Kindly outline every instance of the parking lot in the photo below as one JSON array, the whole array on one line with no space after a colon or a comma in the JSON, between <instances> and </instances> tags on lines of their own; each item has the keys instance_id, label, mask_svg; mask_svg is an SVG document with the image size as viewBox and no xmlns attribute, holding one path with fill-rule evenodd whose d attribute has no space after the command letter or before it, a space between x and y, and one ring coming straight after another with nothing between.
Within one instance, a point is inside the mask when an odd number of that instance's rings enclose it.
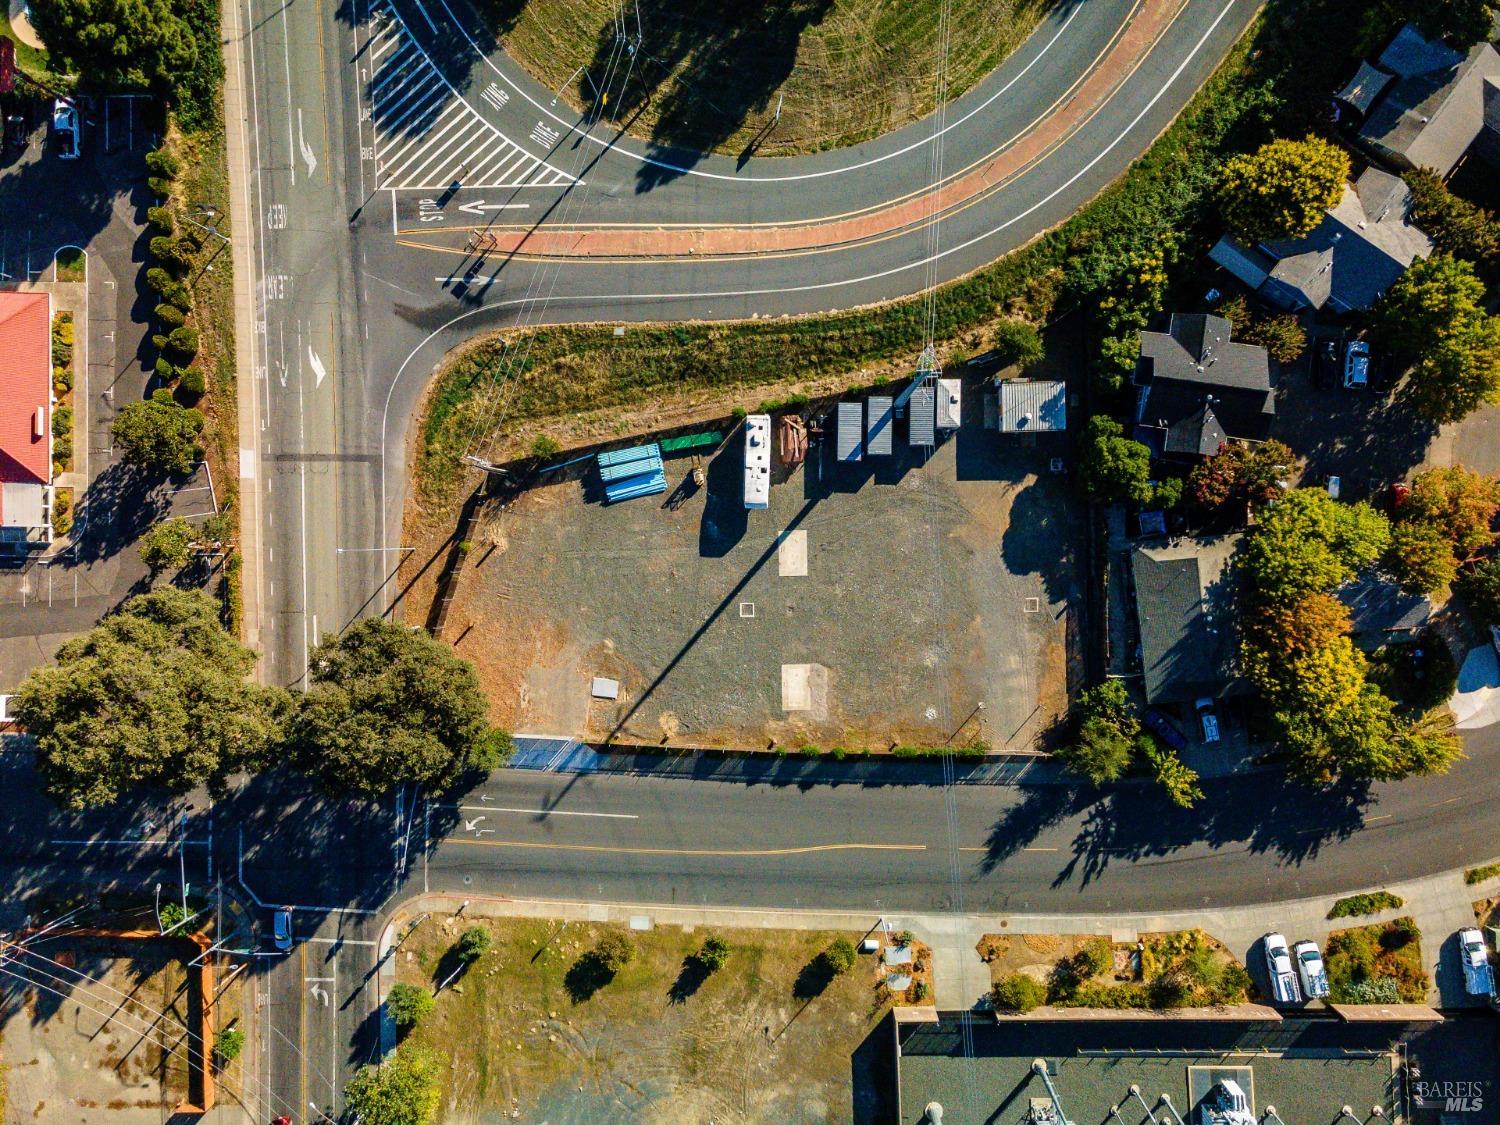
<instances>
[{"instance_id":1,"label":"parking lot","mask_svg":"<svg viewBox=\"0 0 1500 1125\"><path fill-rule=\"evenodd\" d=\"M852 465L835 463L831 436L795 471L776 470L768 510L746 512L742 502L743 441L736 432L704 462L706 487L687 485L694 458L667 459L667 495L602 505L596 475L523 491L507 509L484 514L467 558L444 635L478 666L498 721L517 731L680 746L868 748L984 741L996 749L1026 748L1066 705L1065 637L1075 589L1077 523L1065 479L1048 474L1048 437L1029 449L982 426L977 394L968 394L963 428L931 452L909 450L900 427L892 456ZM593 676L619 680L619 700L590 699Z\"/></svg>"},{"instance_id":2,"label":"parking lot","mask_svg":"<svg viewBox=\"0 0 1500 1125\"><path fill-rule=\"evenodd\" d=\"M127 597L146 588L147 572L133 545L143 530L167 515L204 516L214 509L206 474L201 467L191 478L165 486L146 481L118 461L109 432L117 407L145 395L150 380L149 319L156 298L140 284L146 255L145 208L154 202L147 187L143 156L155 140L157 109L149 98L79 98L81 154L77 160L61 159L50 125L51 101L6 99L4 114L21 113L28 125L23 149L7 149L0 163L0 285L48 285L54 281L53 258L58 247L73 246L86 251L85 280L62 284L78 323L80 365L75 386L75 470L58 484L74 488L75 527L72 548L45 560L13 561L0 570L0 693L12 690L32 667L48 659L63 640L83 632Z\"/></svg>"}]
</instances>

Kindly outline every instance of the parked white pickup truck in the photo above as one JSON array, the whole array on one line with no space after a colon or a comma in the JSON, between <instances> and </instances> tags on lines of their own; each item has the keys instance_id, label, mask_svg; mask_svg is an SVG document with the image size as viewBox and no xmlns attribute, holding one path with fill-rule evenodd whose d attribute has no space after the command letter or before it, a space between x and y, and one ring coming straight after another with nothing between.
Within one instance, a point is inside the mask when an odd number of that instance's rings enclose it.
<instances>
[{"instance_id":1,"label":"parked white pickup truck","mask_svg":"<svg viewBox=\"0 0 1500 1125\"><path fill-rule=\"evenodd\" d=\"M1262 937L1272 1000L1285 1004L1298 1003L1301 997L1296 971L1284 936L1277 932L1270 932Z\"/></svg>"},{"instance_id":2,"label":"parked white pickup truck","mask_svg":"<svg viewBox=\"0 0 1500 1125\"><path fill-rule=\"evenodd\" d=\"M1493 997L1495 993L1495 982L1488 949L1479 930L1475 928L1467 928L1459 932L1458 937L1466 989L1469 995Z\"/></svg>"}]
</instances>

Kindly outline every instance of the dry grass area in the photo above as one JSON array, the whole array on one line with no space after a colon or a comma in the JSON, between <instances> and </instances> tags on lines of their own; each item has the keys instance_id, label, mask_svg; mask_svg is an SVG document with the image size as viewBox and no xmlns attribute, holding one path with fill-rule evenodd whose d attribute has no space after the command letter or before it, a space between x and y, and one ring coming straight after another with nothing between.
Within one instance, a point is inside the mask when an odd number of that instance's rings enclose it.
<instances>
[{"instance_id":1,"label":"dry grass area","mask_svg":"<svg viewBox=\"0 0 1500 1125\"><path fill-rule=\"evenodd\" d=\"M511 0L489 0L481 5L510 53L548 88L559 90L577 108L601 102L596 90L611 92L604 110L633 134L662 146L732 154L789 155L843 147L882 134L925 116L939 104L940 5L933 0L782 0L773 6L724 4L710 0L640 0L635 6L597 0L533 0L517 11ZM951 0L946 60L946 95L951 100L976 85L1029 35L1049 5L1045 0ZM623 9L626 35L642 44L634 60L618 45L615 22Z\"/></svg>"},{"instance_id":2,"label":"dry grass area","mask_svg":"<svg viewBox=\"0 0 1500 1125\"><path fill-rule=\"evenodd\" d=\"M864 1121L851 1075L853 1056L890 1007L890 997L877 984L876 957L860 956L850 971L827 980L808 967L839 936L857 943L861 935L811 931L697 930L663 926L639 933L617 926L521 919L475 921L447 918L422 924L397 955L398 979L429 986L448 970L443 957L468 925L483 924L492 936L492 948L438 999L436 1011L412 1035L450 1056L439 1119L449 1123L494 1120L496 1113L535 1121L647 1120L669 1122ZM634 956L612 977L587 972L588 954L610 932L629 936ZM705 976L692 970L689 959L712 931L732 947L724 967Z\"/></svg>"}]
</instances>

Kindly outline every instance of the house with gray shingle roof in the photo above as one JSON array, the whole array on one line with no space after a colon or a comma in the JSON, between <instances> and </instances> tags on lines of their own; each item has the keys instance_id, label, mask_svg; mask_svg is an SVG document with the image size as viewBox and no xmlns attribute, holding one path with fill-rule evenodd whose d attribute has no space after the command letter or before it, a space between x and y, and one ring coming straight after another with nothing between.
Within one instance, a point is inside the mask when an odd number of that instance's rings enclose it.
<instances>
[{"instance_id":1,"label":"house with gray shingle roof","mask_svg":"<svg viewBox=\"0 0 1500 1125\"><path fill-rule=\"evenodd\" d=\"M1365 62L1351 84L1335 98L1341 109L1350 109L1361 119L1355 135L1357 142L1382 162L1401 170L1429 168L1446 177L1486 129L1486 104L1500 84L1500 55L1488 42L1478 43L1465 52L1426 38L1410 23L1399 31L1373 66ZM1377 71L1389 75L1376 96L1367 99L1361 95L1377 83Z\"/></svg>"},{"instance_id":2,"label":"house with gray shingle roof","mask_svg":"<svg viewBox=\"0 0 1500 1125\"><path fill-rule=\"evenodd\" d=\"M1242 536L1174 540L1135 548L1131 556L1146 698L1151 704L1191 702L1202 697L1221 698L1246 692L1249 686L1239 670L1239 643L1234 604L1234 561Z\"/></svg>"},{"instance_id":3,"label":"house with gray shingle roof","mask_svg":"<svg viewBox=\"0 0 1500 1125\"><path fill-rule=\"evenodd\" d=\"M1264 348L1232 341L1229 321L1214 315L1173 313L1166 332L1141 331L1140 356L1134 377L1138 390L1134 437L1151 447L1158 456L1192 459L1214 455L1228 439L1265 440L1275 408L1268 356Z\"/></svg>"},{"instance_id":4,"label":"house with gray shingle roof","mask_svg":"<svg viewBox=\"0 0 1500 1125\"><path fill-rule=\"evenodd\" d=\"M1289 311L1327 308L1340 314L1369 308L1417 258L1424 258L1432 252L1432 240L1410 221L1411 190L1401 178L1374 167L1366 169L1353 184L1347 186L1338 204L1304 237L1245 245L1226 235L1211 249L1209 257L1274 306Z\"/></svg>"}]
</instances>

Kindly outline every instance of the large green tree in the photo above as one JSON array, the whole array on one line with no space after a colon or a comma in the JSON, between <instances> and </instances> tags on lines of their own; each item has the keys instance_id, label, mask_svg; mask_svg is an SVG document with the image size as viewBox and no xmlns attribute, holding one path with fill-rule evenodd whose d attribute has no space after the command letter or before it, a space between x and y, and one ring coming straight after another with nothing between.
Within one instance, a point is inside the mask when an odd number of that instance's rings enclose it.
<instances>
[{"instance_id":1,"label":"large green tree","mask_svg":"<svg viewBox=\"0 0 1500 1125\"><path fill-rule=\"evenodd\" d=\"M345 1091L346 1108L365 1125L427 1125L435 1119L440 1103L440 1075L446 1064L445 1056L428 1048L409 1043L401 1046L381 1063L363 1066L347 1084Z\"/></svg>"},{"instance_id":2,"label":"large green tree","mask_svg":"<svg viewBox=\"0 0 1500 1125\"><path fill-rule=\"evenodd\" d=\"M295 742L300 759L309 770L320 774L328 788L378 794L404 782L442 786L470 767L494 765L484 757L490 743L485 701L472 666L424 632L381 618L366 618L316 648L309 659L310 681L295 722Z\"/></svg>"},{"instance_id":3,"label":"large green tree","mask_svg":"<svg viewBox=\"0 0 1500 1125\"><path fill-rule=\"evenodd\" d=\"M1076 708L1076 733L1070 741L1056 751L1056 756L1071 769L1097 783L1116 780L1131 767L1140 725L1123 684L1117 680L1109 680L1081 693Z\"/></svg>"},{"instance_id":4,"label":"large green tree","mask_svg":"<svg viewBox=\"0 0 1500 1125\"><path fill-rule=\"evenodd\" d=\"M188 473L204 453L198 439L206 421L200 411L182 406L173 399L170 391L159 389L147 400L132 402L121 408L112 425L113 436L128 461L148 469L171 473Z\"/></svg>"},{"instance_id":5,"label":"large green tree","mask_svg":"<svg viewBox=\"0 0 1500 1125\"><path fill-rule=\"evenodd\" d=\"M1412 263L1374 308L1372 326L1379 341L1412 366L1410 393L1418 409L1436 422L1456 421L1486 403L1500 401L1500 320L1484 312L1485 289L1472 264L1445 253Z\"/></svg>"},{"instance_id":6,"label":"large green tree","mask_svg":"<svg viewBox=\"0 0 1500 1125\"><path fill-rule=\"evenodd\" d=\"M29 18L54 60L84 77L94 86L148 89L164 94L174 89L179 79L197 66L199 47L193 32L171 0L31 0Z\"/></svg>"},{"instance_id":7,"label":"large green tree","mask_svg":"<svg viewBox=\"0 0 1500 1125\"><path fill-rule=\"evenodd\" d=\"M1150 449L1143 444L1125 437L1122 425L1106 415L1094 415L1085 427L1079 467L1080 482L1090 498L1102 502L1147 502L1153 494L1150 478Z\"/></svg>"},{"instance_id":8,"label":"large green tree","mask_svg":"<svg viewBox=\"0 0 1500 1125\"><path fill-rule=\"evenodd\" d=\"M1432 594L1447 587L1457 576L1457 564L1454 558L1452 545L1440 527L1427 521L1401 521L1393 527L1387 564L1404 591L1416 594Z\"/></svg>"},{"instance_id":9,"label":"large green tree","mask_svg":"<svg viewBox=\"0 0 1500 1125\"><path fill-rule=\"evenodd\" d=\"M182 792L201 785L219 786L231 772L262 767L279 739L289 703L285 692L249 683L247 677L257 658L220 626L218 605L204 593L165 589L134 598L84 636L68 642L58 650L56 665L35 669L18 689L10 708L36 742L38 767L49 794L69 808L104 804L139 786L159 786Z\"/></svg>"},{"instance_id":10,"label":"large green tree","mask_svg":"<svg viewBox=\"0 0 1500 1125\"><path fill-rule=\"evenodd\" d=\"M1247 243L1299 237L1312 231L1342 196L1350 169L1349 158L1340 148L1311 135L1302 141L1283 139L1271 141L1252 154L1234 155L1221 169L1217 192L1220 210L1232 233Z\"/></svg>"},{"instance_id":11,"label":"large green tree","mask_svg":"<svg viewBox=\"0 0 1500 1125\"><path fill-rule=\"evenodd\" d=\"M1254 533L1246 540L1240 568L1250 579L1248 594L1262 605L1293 600L1307 593L1332 590L1378 559L1388 546L1390 531L1388 520L1366 504L1343 504L1333 500L1324 489L1306 488L1291 491L1277 503L1266 508Z\"/></svg>"}]
</instances>

